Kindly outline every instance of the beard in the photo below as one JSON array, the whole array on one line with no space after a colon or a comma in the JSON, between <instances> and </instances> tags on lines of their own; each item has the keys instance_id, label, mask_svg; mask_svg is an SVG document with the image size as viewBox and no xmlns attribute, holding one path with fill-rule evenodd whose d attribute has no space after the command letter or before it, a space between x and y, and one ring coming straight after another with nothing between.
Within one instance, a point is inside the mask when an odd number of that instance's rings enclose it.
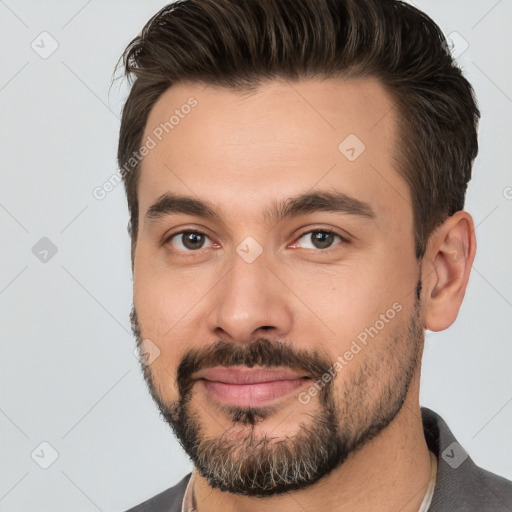
<instances>
[{"instance_id":1,"label":"beard","mask_svg":"<svg viewBox=\"0 0 512 512\"><path fill-rule=\"evenodd\" d=\"M380 333L368 343L379 346L362 348L362 362L352 374L344 375L345 369L341 370L343 382L336 391L335 384L341 374L327 383L323 382L313 411L305 412L295 434L282 436L256 432L256 426L277 413L279 406L250 407L222 406L221 414L231 419L232 427L217 437L208 437L204 430L204 424L198 411L194 411L193 388L196 382L191 376L199 370L216 366L259 366L267 368L283 367L308 373L314 384L333 368L333 361L317 350L299 350L279 341L262 338L248 344L231 343L220 340L205 348L188 350L180 361L177 371L178 400L170 402L163 400L150 365L140 364L151 395L164 419L168 423L197 470L212 488L244 496L271 496L310 486L339 466L351 455L380 433L391 423L402 408L421 356L423 339L422 311L420 298L421 280L417 286L413 314L406 320L384 328L390 330L387 337ZM130 315L133 332L139 344L142 342L141 329L134 306Z\"/></svg>"}]
</instances>

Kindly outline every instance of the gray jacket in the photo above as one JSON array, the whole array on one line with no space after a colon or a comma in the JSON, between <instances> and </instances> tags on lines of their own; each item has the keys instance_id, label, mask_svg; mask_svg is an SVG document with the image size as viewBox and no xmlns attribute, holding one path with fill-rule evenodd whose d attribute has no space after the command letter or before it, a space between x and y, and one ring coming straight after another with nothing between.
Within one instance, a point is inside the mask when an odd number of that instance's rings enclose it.
<instances>
[{"instance_id":1,"label":"gray jacket","mask_svg":"<svg viewBox=\"0 0 512 512\"><path fill-rule=\"evenodd\" d=\"M438 458L438 470L436 484L433 499L428 512L512 512L512 482L479 467L475 464L458 443L446 424L439 415L427 408L421 408L425 437L429 448ZM182 502L186 487L192 473L188 473L179 483L148 500L126 512L181 512Z\"/></svg>"}]
</instances>

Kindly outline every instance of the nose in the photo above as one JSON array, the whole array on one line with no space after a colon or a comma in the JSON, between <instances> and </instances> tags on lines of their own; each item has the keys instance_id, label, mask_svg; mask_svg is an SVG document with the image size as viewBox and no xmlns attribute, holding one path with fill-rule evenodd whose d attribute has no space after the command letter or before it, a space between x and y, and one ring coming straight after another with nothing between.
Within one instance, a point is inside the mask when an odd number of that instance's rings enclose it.
<instances>
[{"instance_id":1,"label":"nose","mask_svg":"<svg viewBox=\"0 0 512 512\"><path fill-rule=\"evenodd\" d=\"M234 254L231 269L213 290L212 302L214 306L208 315L207 321L210 332L219 337L239 343L249 343L261 337L283 338L291 331L293 323L292 306L292 291L285 286L286 279L279 279L276 275L279 270L270 268L264 254L251 263L246 262L238 254Z\"/></svg>"}]
</instances>

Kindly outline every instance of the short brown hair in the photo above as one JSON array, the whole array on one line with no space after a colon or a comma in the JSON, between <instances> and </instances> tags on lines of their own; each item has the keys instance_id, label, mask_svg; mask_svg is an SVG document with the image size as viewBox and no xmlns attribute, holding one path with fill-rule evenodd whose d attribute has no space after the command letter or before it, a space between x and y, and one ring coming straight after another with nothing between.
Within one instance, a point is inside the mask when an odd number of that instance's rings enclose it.
<instances>
[{"instance_id":1,"label":"short brown hair","mask_svg":"<svg viewBox=\"0 0 512 512\"><path fill-rule=\"evenodd\" d=\"M180 81L192 81L223 86L235 90L255 90L263 81L278 78L293 80L342 76L346 78L373 77L378 79L395 100L400 142L396 146L397 169L411 189L416 257L423 258L429 236L437 226L464 206L465 194L478 148L477 129L480 114L472 88L451 56L443 33L430 17L413 7L398 0L179 0L162 9L147 22L139 36L132 40L121 57L125 74L133 85L122 112L118 152L118 162L124 181L130 214L133 259L138 229L138 205L137 188L141 164L132 165L129 173L127 164L140 147L149 114L156 101L170 87Z\"/></svg>"}]
</instances>

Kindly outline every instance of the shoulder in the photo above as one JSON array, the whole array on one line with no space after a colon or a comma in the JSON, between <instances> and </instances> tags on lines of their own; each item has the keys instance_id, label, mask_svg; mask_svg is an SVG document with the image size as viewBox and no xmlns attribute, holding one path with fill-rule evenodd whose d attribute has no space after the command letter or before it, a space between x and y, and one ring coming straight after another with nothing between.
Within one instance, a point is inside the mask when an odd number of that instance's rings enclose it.
<instances>
[{"instance_id":1,"label":"shoulder","mask_svg":"<svg viewBox=\"0 0 512 512\"><path fill-rule=\"evenodd\" d=\"M492 473L481 468L477 468L482 487L486 489L499 501L507 506L507 510L512 510L512 482L498 475Z\"/></svg>"},{"instance_id":2,"label":"shoulder","mask_svg":"<svg viewBox=\"0 0 512 512\"><path fill-rule=\"evenodd\" d=\"M186 488L192 473L190 473L174 486L169 488L138 505L126 511L127 512L181 512L182 503Z\"/></svg>"},{"instance_id":3,"label":"shoulder","mask_svg":"<svg viewBox=\"0 0 512 512\"><path fill-rule=\"evenodd\" d=\"M469 458L456 470L452 470L437 482L431 512L482 512L510 512L512 508L512 482L479 467ZM444 465L444 460L439 462Z\"/></svg>"},{"instance_id":4,"label":"shoulder","mask_svg":"<svg viewBox=\"0 0 512 512\"><path fill-rule=\"evenodd\" d=\"M435 489L430 512L471 512L475 511L498 512L512 511L512 482L477 466L459 443L442 418L431 410L422 407L422 416L425 436L429 449L438 457L438 471Z\"/></svg>"}]
</instances>

